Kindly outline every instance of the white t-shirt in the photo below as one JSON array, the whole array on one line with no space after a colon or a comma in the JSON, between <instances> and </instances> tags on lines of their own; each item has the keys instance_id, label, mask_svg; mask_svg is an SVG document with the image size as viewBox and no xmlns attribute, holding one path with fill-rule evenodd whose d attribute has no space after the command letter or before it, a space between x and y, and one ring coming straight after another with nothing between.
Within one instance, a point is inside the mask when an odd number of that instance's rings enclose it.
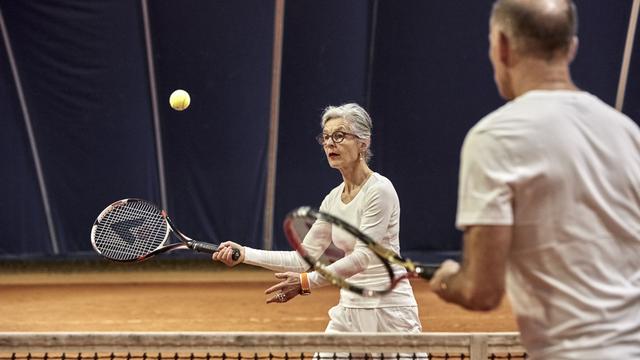
<instances>
[{"instance_id":1,"label":"white t-shirt","mask_svg":"<svg viewBox=\"0 0 640 360\"><path fill-rule=\"evenodd\" d=\"M587 92L559 91L530 91L485 117L467 133L462 152L457 223L459 230L471 225L513 225L513 238L507 272L507 291L516 314L523 342L534 359L554 359L640 358L640 129L629 119Z\"/></svg>"},{"instance_id":2,"label":"white t-shirt","mask_svg":"<svg viewBox=\"0 0 640 360\"><path fill-rule=\"evenodd\" d=\"M377 173L373 173L352 200L346 204L340 199L344 188L344 182L332 190L323 201L319 209L348 222L382 245L400 253L399 236L399 221L400 213L399 200L391 181ZM382 264L364 244L341 230L323 221L316 221L303 241L306 251L313 257L319 257L332 243L345 253L344 257L331 264L329 268L347 278L353 283L368 288L376 288L388 283L388 275ZM346 290L341 290L340 303L343 307L356 308L372 308L398 306L417 306L409 280L404 280L399 283L390 294L381 297L365 298ZM303 272L309 267L295 251L266 251L245 247L245 263L263 267L276 271L288 271ZM312 289L329 284L324 278L315 272L310 272L309 277ZM404 274L405 270L397 266L393 269L399 275Z\"/></svg>"}]
</instances>

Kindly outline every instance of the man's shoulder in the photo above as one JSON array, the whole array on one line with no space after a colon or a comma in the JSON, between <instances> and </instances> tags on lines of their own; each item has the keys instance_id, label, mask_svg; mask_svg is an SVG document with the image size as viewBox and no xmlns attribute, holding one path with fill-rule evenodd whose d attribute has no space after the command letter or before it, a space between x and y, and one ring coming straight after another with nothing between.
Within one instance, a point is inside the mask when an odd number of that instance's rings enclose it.
<instances>
[{"instance_id":1,"label":"man's shoulder","mask_svg":"<svg viewBox=\"0 0 640 360\"><path fill-rule=\"evenodd\" d=\"M512 101L507 103L483 117L473 126L469 132L470 134L481 133L514 125L513 121L518 118L521 111L519 105Z\"/></svg>"},{"instance_id":2,"label":"man's shoulder","mask_svg":"<svg viewBox=\"0 0 640 360\"><path fill-rule=\"evenodd\" d=\"M513 131L523 132L527 129L534 131L540 126L540 121L551 119L547 115L550 113L555 113L558 108L559 104L568 100L567 94L572 94L572 101L581 101L601 103L596 97L584 92L565 92L561 94L545 91L530 91L508 102L485 116L472 128L472 132L482 132L491 131L498 134L502 131L509 133Z\"/></svg>"}]
</instances>

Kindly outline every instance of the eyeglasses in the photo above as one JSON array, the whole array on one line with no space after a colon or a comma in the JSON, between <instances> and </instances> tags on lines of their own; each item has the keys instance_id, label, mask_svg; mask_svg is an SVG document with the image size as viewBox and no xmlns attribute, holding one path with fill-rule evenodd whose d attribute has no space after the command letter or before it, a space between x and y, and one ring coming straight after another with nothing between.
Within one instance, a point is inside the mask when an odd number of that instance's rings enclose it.
<instances>
[{"instance_id":1,"label":"eyeglasses","mask_svg":"<svg viewBox=\"0 0 640 360\"><path fill-rule=\"evenodd\" d=\"M317 141L320 145L324 145L330 140L328 139L332 139L334 144L338 144L344 141L344 140L347 135L355 137L359 137L357 135L350 133L349 133L342 131L336 131L331 134L322 133L316 136Z\"/></svg>"}]
</instances>

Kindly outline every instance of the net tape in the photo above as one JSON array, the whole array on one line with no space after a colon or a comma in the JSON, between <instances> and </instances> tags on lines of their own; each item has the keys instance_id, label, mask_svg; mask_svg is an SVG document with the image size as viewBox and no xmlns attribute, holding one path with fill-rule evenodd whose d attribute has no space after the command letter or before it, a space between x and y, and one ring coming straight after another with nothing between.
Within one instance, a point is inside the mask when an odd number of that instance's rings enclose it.
<instances>
[{"instance_id":1,"label":"net tape","mask_svg":"<svg viewBox=\"0 0 640 360\"><path fill-rule=\"evenodd\" d=\"M124 360L153 360L240 359L282 359L286 360L305 359L461 359L522 359L528 357L521 345L518 333L431 333L409 334L387 333L346 333L336 334L314 333L238 333L194 332L170 333L166 332L148 333L133 332L129 333L108 332L104 333L0 333L0 360Z\"/></svg>"}]
</instances>

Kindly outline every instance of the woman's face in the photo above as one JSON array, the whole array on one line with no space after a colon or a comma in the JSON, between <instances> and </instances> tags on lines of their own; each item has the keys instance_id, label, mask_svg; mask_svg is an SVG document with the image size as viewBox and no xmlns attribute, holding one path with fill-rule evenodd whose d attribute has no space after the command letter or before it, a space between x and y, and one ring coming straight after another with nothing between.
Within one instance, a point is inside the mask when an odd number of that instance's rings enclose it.
<instances>
[{"instance_id":1,"label":"woman's face","mask_svg":"<svg viewBox=\"0 0 640 360\"><path fill-rule=\"evenodd\" d=\"M362 144L355 135L353 135L347 122L342 118L335 118L326 122L322 132L325 138L323 148L329 164L332 168L339 169L351 167L360 161L360 153L362 149ZM344 136L341 137L339 132L342 132ZM336 143L335 137L338 141Z\"/></svg>"}]
</instances>

